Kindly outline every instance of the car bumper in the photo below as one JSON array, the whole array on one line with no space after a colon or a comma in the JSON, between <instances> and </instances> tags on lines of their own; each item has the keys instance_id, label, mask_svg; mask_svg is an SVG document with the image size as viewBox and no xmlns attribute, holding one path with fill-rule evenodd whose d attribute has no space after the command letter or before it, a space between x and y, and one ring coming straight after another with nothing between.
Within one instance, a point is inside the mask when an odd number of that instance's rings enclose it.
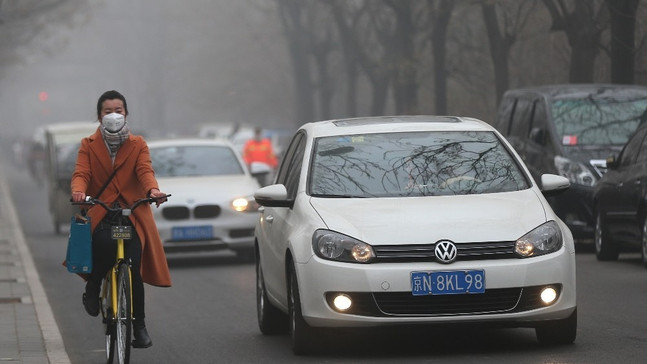
<instances>
[{"instance_id":1,"label":"car bumper","mask_svg":"<svg viewBox=\"0 0 647 364\"><path fill-rule=\"evenodd\" d=\"M209 250L230 249L236 251L242 251L253 250L254 246L254 227L258 218L257 214L251 214L233 219L219 219L215 224L213 220L197 221L158 222L157 225L164 248L167 252L178 251L192 251ZM185 236L181 238L177 238L177 234L173 235L173 230L178 228L185 229L197 228L207 228L210 234L206 235L202 234L196 234L199 236Z\"/></svg>"},{"instance_id":2,"label":"car bumper","mask_svg":"<svg viewBox=\"0 0 647 364\"><path fill-rule=\"evenodd\" d=\"M296 265L304 319L311 325L317 327L358 327L396 324L424 324L463 323L531 327L542 321L567 318L576 309L575 256L563 248L558 252L544 256L524 259L510 259L457 262L450 265L426 262L363 264L338 263L313 257L305 263ZM448 296L412 296L411 291L411 271L473 270L484 269L486 279L486 293ZM352 313L338 313L329 304L331 293L347 293L352 298L357 298L358 308ZM550 307L539 303L536 294L530 299L522 294L547 285L558 287L559 297ZM510 298L513 302L483 309L480 305L489 295L505 291L518 296ZM465 310L436 311L433 307L449 307L457 304L465 305Z\"/></svg>"}]
</instances>

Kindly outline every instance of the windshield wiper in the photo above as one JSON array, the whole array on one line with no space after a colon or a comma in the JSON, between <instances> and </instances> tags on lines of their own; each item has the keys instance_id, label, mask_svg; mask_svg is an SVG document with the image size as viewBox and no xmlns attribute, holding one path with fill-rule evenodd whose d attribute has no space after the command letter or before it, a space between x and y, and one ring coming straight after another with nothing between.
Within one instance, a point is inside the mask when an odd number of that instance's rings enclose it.
<instances>
[{"instance_id":1,"label":"windshield wiper","mask_svg":"<svg viewBox=\"0 0 647 364\"><path fill-rule=\"evenodd\" d=\"M312 194L311 197L330 198L365 198L366 196L361 195L339 194Z\"/></svg>"}]
</instances>

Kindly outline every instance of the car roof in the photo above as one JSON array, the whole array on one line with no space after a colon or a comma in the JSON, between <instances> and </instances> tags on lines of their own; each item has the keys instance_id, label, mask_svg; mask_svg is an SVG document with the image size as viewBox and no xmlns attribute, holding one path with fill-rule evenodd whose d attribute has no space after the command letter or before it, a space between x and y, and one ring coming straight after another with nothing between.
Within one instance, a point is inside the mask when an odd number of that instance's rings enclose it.
<instances>
[{"instance_id":1,"label":"car roof","mask_svg":"<svg viewBox=\"0 0 647 364\"><path fill-rule=\"evenodd\" d=\"M325 136L391 132L432 131L496 131L493 127L482 121L475 118L452 116L412 115L407 115L403 116L388 116L366 117L328 120L308 123L303 125L300 129L305 130L314 137Z\"/></svg>"},{"instance_id":2,"label":"car roof","mask_svg":"<svg viewBox=\"0 0 647 364\"><path fill-rule=\"evenodd\" d=\"M232 147L232 144L228 140L220 138L168 138L164 139L159 139L147 140L148 147L151 148L159 147L180 146L223 146Z\"/></svg>"},{"instance_id":3,"label":"car roof","mask_svg":"<svg viewBox=\"0 0 647 364\"><path fill-rule=\"evenodd\" d=\"M521 93L529 93L540 94L552 98L582 98L591 96L603 98L613 96L614 98L621 97L634 97L637 95L647 96L647 87L638 85L631 85L609 84L600 83L598 84L565 84L545 85L512 89L508 90L506 94Z\"/></svg>"},{"instance_id":4,"label":"car roof","mask_svg":"<svg viewBox=\"0 0 647 364\"><path fill-rule=\"evenodd\" d=\"M52 134L73 132L82 131L93 131L97 129L98 125L93 121L72 121L68 122L63 122L51 124L45 126L45 131Z\"/></svg>"}]
</instances>

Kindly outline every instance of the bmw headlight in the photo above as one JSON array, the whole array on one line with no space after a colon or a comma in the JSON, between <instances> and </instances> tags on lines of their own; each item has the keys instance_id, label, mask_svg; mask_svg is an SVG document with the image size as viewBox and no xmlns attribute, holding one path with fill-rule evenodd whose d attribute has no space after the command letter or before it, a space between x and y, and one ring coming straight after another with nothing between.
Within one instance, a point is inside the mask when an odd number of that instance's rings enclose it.
<instances>
[{"instance_id":1,"label":"bmw headlight","mask_svg":"<svg viewBox=\"0 0 647 364\"><path fill-rule=\"evenodd\" d=\"M527 257L538 256L554 252L560 249L563 243L561 231L558 225L555 221L549 221L533 230L517 240L515 246L515 253L524 258Z\"/></svg>"},{"instance_id":2,"label":"bmw headlight","mask_svg":"<svg viewBox=\"0 0 647 364\"><path fill-rule=\"evenodd\" d=\"M345 262L360 263L369 263L375 256L373 248L368 244L353 238L339 233L327 230L317 230L313 235L313 250L318 257L329 260Z\"/></svg>"},{"instance_id":3,"label":"bmw headlight","mask_svg":"<svg viewBox=\"0 0 647 364\"><path fill-rule=\"evenodd\" d=\"M559 174L569 179L572 184L576 184L588 186L593 186L597 182L598 178L589 168L583 164L557 155L554 159L555 166Z\"/></svg>"},{"instance_id":4,"label":"bmw headlight","mask_svg":"<svg viewBox=\"0 0 647 364\"><path fill-rule=\"evenodd\" d=\"M258 211L259 207L255 200L253 196L247 196L245 197L237 198L231 201L231 207L235 210L239 212L254 212Z\"/></svg>"}]
</instances>

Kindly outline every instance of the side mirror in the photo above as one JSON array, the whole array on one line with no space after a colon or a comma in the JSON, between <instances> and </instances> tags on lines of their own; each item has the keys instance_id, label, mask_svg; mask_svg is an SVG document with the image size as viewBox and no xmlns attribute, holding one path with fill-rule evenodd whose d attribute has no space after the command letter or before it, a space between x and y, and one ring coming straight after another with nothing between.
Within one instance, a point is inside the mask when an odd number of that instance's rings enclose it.
<instances>
[{"instance_id":1,"label":"side mirror","mask_svg":"<svg viewBox=\"0 0 647 364\"><path fill-rule=\"evenodd\" d=\"M553 196L563 192L570 187L570 181L565 177L557 175L551 174L542 174L541 177L541 189L542 193L546 196Z\"/></svg>"},{"instance_id":2,"label":"side mirror","mask_svg":"<svg viewBox=\"0 0 647 364\"><path fill-rule=\"evenodd\" d=\"M291 208L295 202L288 200L286 187L282 184L275 184L260 188L254 193L254 197L257 203L262 206L273 207L287 207Z\"/></svg>"}]
</instances>

